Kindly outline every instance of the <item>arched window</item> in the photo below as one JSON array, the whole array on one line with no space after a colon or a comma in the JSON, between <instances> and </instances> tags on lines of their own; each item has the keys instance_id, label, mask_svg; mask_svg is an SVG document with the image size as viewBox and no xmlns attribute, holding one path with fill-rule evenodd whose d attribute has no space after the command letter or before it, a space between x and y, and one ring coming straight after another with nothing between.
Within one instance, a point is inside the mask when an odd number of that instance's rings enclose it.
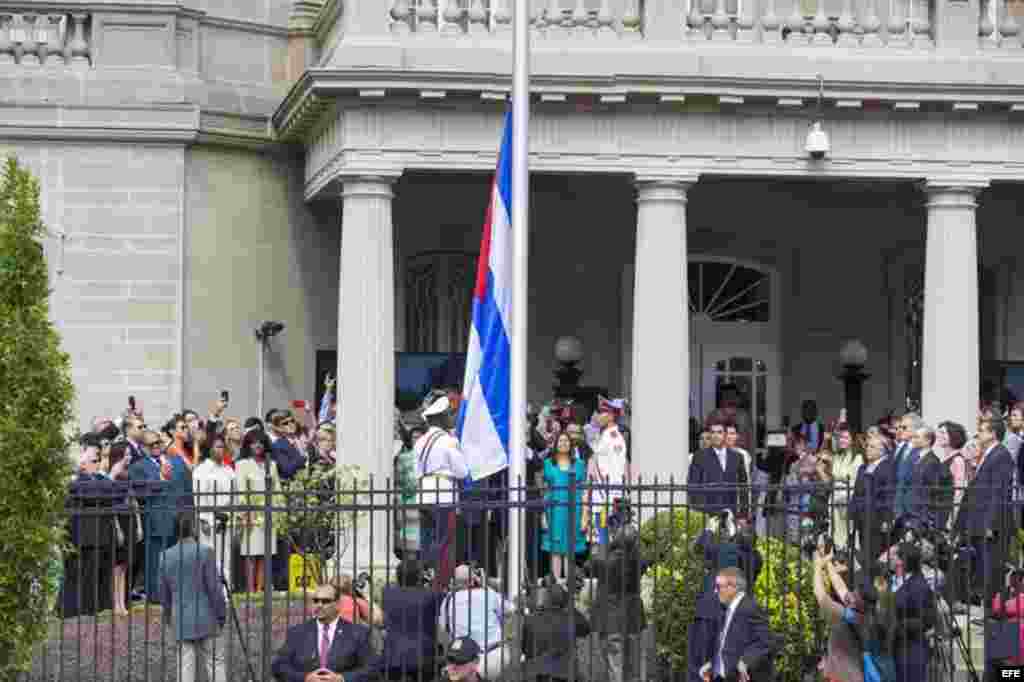
<instances>
[{"instance_id":1,"label":"arched window","mask_svg":"<svg viewBox=\"0 0 1024 682\"><path fill-rule=\"evenodd\" d=\"M477 254L464 252L437 251L421 253L408 259L405 268L405 288L406 352L436 352L459 353L466 352L471 321L471 302L476 268Z\"/></svg>"},{"instance_id":2,"label":"arched window","mask_svg":"<svg viewBox=\"0 0 1024 682\"><path fill-rule=\"evenodd\" d=\"M688 266L689 303L691 314L717 322L769 322L772 316L771 303L771 277L762 271L735 263L710 261L691 261Z\"/></svg>"}]
</instances>

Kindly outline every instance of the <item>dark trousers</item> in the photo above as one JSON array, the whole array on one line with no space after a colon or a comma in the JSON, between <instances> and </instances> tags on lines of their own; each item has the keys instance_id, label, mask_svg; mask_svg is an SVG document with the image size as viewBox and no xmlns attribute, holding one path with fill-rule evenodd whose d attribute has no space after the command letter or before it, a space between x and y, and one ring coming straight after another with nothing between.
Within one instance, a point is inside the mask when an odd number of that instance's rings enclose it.
<instances>
[{"instance_id":1,"label":"dark trousers","mask_svg":"<svg viewBox=\"0 0 1024 682\"><path fill-rule=\"evenodd\" d=\"M454 508L439 507L431 510L423 510L421 517L421 546L424 563L435 570L435 588L440 589L447 589L455 568L457 543L457 515Z\"/></svg>"},{"instance_id":2,"label":"dark trousers","mask_svg":"<svg viewBox=\"0 0 1024 682\"><path fill-rule=\"evenodd\" d=\"M159 588L160 580L160 558L163 551L174 545L174 537L150 535L144 540L145 548L144 565L145 579L145 589L149 602L159 601L160 592Z\"/></svg>"},{"instance_id":3,"label":"dark trousers","mask_svg":"<svg viewBox=\"0 0 1024 682\"><path fill-rule=\"evenodd\" d=\"M984 538L972 537L969 544L973 548L968 579L975 595L980 595L986 612L991 609L993 596L1003 589L1006 551L1006 539L997 536L991 540Z\"/></svg>"}]
</instances>

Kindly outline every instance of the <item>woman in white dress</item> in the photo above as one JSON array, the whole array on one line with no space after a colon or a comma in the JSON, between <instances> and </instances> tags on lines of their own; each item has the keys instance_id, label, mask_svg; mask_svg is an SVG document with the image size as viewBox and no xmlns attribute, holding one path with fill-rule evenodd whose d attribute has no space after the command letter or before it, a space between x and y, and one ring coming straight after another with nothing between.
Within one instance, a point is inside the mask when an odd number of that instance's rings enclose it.
<instances>
[{"instance_id":1,"label":"woman in white dress","mask_svg":"<svg viewBox=\"0 0 1024 682\"><path fill-rule=\"evenodd\" d=\"M266 467L269 463L271 481L271 495L280 489L280 480L275 463L270 458L271 443L269 437L261 430L254 430L244 436L239 460L235 465L242 505L261 507L265 504L266 480ZM265 547L264 513L260 511L252 511L241 514L240 554L246 571L247 588L250 593L262 592L267 575L264 563ZM276 531L272 526L270 549L272 555L276 553Z\"/></svg>"}]
</instances>

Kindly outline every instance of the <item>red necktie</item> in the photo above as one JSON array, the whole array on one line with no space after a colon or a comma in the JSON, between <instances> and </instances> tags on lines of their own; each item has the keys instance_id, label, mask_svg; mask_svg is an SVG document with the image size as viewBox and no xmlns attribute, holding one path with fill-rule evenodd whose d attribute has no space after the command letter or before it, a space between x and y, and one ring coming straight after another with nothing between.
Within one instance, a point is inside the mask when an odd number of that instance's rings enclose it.
<instances>
[{"instance_id":1,"label":"red necktie","mask_svg":"<svg viewBox=\"0 0 1024 682\"><path fill-rule=\"evenodd\" d=\"M323 669L327 669L328 652L330 647L330 640L328 634L328 626L323 625L322 636L320 646L320 667Z\"/></svg>"}]
</instances>

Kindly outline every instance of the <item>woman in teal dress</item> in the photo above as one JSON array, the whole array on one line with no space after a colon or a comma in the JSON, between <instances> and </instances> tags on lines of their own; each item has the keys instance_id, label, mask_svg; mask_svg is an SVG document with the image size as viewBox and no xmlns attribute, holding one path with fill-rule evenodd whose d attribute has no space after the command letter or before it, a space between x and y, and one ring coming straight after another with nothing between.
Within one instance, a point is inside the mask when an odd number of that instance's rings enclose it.
<instances>
[{"instance_id":1,"label":"woman in teal dress","mask_svg":"<svg viewBox=\"0 0 1024 682\"><path fill-rule=\"evenodd\" d=\"M574 457L572 442L568 434L562 433L557 437L554 453L544 461L545 500L548 504L544 518L544 531L542 537L542 549L550 554L552 574L556 579L564 579L569 561L573 560L573 556L586 550L586 525L589 515L583 513L584 486L586 479L586 467L579 458ZM570 487L575 477L575 505L570 504Z\"/></svg>"}]
</instances>

